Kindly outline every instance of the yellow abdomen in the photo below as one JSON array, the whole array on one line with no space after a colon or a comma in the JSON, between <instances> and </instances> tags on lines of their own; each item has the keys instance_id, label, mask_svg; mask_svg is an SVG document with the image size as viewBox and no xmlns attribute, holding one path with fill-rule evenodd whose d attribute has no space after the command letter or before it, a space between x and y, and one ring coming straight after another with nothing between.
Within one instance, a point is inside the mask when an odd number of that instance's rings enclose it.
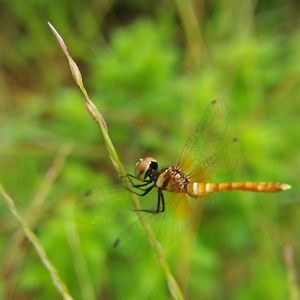
<instances>
[{"instance_id":1,"label":"yellow abdomen","mask_svg":"<svg viewBox=\"0 0 300 300\"><path fill-rule=\"evenodd\" d=\"M287 184L283 183L263 182L236 182L214 183L206 183L190 182L187 186L187 191L190 196L202 196L212 192L230 191L237 190L241 191L264 192L277 192L287 190L291 188L291 186Z\"/></svg>"}]
</instances>

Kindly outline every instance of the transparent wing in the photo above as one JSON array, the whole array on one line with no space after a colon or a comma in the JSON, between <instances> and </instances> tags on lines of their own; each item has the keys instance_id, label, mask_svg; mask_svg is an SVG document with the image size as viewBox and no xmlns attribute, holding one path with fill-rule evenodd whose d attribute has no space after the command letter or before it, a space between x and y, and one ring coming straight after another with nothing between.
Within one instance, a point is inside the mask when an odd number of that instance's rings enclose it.
<instances>
[{"instance_id":1,"label":"transparent wing","mask_svg":"<svg viewBox=\"0 0 300 300\"><path fill-rule=\"evenodd\" d=\"M128 192L124 189L119 187L103 187L103 188L89 192L75 205L75 216L80 226L84 228L82 232L83 238L90 234L94 235L105 254L109 267L121 267L130 265L137 262L142 261L153 252L144 229L141 223L142 219L146 221L150 226L159 242L165 246L176 240L186 228L191 219L192 211L185 194L181 194L165 193L166 211L158 214L142 213L137 213L131 210L132 207ZM142 208L150 209L156 207L157 193L154 189L150 194L145 197L140 197Z\"/></svg>"},{"instance_id":2,"label":"transparent wing","mask_svg":"<svg viewBox=\"0 0 300 300\"><path fill-rule=\"evenodd\" d=\"M192 213L190 205L185 194L166 194L166 211L158 214L142 213L140 217L136 216L137 220L124 230L118 235L109 251L108 263L110 267L115 268L125 267L143 261L152 254L154 253L144 229L141 223L142 220L149 224L157 240L163 247L167 247L178 239L186 229L191 220Z\"/></svg>"},{"instance_id":3,"label":"transparent wing","mask_svg":"<svg viewBox=\"0 0 300 300\"><path fill-rule=\"evenodd\" d=\"M204 113L200 122L191 136L187 141L181 153L178 164L183 172L190 176L191 179L195 180L194 176L203 181L209 176L209 171L214 164L222 158L222 153L225 150L224 145L226 145L226 131L227 123L226 125L227 113L224 103L220 101L214 100L209 104Z\"/></svg>"},{"instance_id":4,"label":"transparent wing","mask_svg":"<svg viewBox=\"0 0 300 300\"><path fill-rule=\"evenodd\" d=\"M210 181L214 182L227 181L231 181L236 179L241 180L241 154L240 143L238 138L232 138L225 141L220 146L218 150L209 157L199 163L194 168L189 177L194 181L201 182L206 182Z\"/></svg>"}]
</instances>

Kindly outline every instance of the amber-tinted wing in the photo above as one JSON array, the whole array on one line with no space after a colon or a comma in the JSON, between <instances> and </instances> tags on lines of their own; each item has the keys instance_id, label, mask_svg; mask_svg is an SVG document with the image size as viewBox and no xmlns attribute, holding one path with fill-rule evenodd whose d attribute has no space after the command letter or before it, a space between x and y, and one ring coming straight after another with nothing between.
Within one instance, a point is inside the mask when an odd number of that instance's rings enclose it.
<instances>
[{"instance_id":1,"label":"amber-tinted wing","mask_svg":"<svg viewBox=\"0 0 300 300\"><path fill-rule=\"evenodd\" d=\"M191 208L185 194L175 194L166 195L166 212L157 214L143 213L137 219L143 218L150 226L158 242L164 247L168 247L179 238L186 229L191 219ZM109 251L109 266L114 268L125 267L129 265L141 262L150 257L154 252L150 245L142 225L138 222L135 222L120 233L116 238L115 242ZM155 194L151 195L155 197Z\"/></svg>"},{"instance_id":2,"label":"amber-tinted wing","mask_svg":"<svg viewBox=\"0 0 300 300\"><path fill-rule=\"evenodd\" d=\"M227 117L226 114L226 109L224 103L221 101L214 100L209 104L204 113L200 122L191 136L187 141L181 153L178 164L182 171L188 175L192 180L205 181L210 177L211 167L220 161L224 152L226 143L226 122Z\"/></svg>"},{"instance_id":3,"label":"amber-tinted wing","mask_svg":"<svg viewBox=\"0 0 300 300\"><path fill-rule=\"evenodd\" d=\"M150 245L140 219L145 219L152 229L157 239L162 245L167 246L171 244L179 238L190 222L192 212L186 194L181 194L165 193L166 211L158 214L144 213L138 214L132 210L130 201L129 192L123 188L115 186L104 186L100 188L89 192L79 199L74 208L75 216L78 223L79 235L83 241L91 234L95 236L95 242L99 248L104 250L107 263L110 268L118 268L127 267L143 261L154 253ZM157 190L154 190L144 197L140 197L141 207L148 209L155 209L157 204Z\"/></svg>"}]
</instances>

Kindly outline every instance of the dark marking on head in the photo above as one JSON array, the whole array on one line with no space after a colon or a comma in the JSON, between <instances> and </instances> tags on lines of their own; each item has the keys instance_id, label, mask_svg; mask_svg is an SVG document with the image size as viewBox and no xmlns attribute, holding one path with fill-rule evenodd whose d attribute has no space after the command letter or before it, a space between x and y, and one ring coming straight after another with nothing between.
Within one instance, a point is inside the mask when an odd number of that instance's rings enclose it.
<instances>
[{"instance_id":1,"label":"dark marking on head","mask_svg":"<svg viewBox=\"0 0 300 300\"><path fill-rule=\"evenodd\" d=\"M151 169L156 170L158 169L158 162L156 161L151 161L150 166Z\"/></svg>"}]
</instances>

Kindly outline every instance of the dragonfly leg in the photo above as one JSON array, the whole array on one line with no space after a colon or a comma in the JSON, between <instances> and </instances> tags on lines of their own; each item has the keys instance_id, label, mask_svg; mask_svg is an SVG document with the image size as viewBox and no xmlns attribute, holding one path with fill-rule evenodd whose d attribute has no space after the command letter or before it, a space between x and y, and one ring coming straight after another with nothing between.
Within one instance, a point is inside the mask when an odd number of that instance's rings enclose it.
<instances>
[{"instance_id":1,"label":"dragonfly leg","mask_svg":"<svg viewBox=\"0 0 300 300\"><path fill-rule=\"evenodd\" d=\"M156 209L136 209L133 211L140 211L148 213L155 214L161 213L165 211L165 204L164 195L162 191L160 190L158 190L157 207Z\"/></svg>"},{"instance_id":2,"label":"dragonfly leg","mask_svg":"<svg viewBox=\"0 0 300 300\"><path fill-rule=\"evenodd\" d=\"M129 188L127 188L129 191L139 196L144 196L150 192L155 186L155 184L154 184L150 186L145 189L139 188L137 188L143 192L141 193L139 193Z\"/></svg>"},{"instance_id":3,"label":"dragonfly leg","mask_svg":"<svg viewBox=\"0 0 300 300\"><path fill-rule=\"evenodd\" d=\"M137 179L135 178L137 177L131 174L128 173L125 175L120 176L120 178L124 178L127 177L132 183L132 179L131 178Z\"/></svg>"},{"instance_id":4,"label":"dragonfly leg","mask_svg":"<svg viewBox=\"0 0 300 300\"><path fill-rule=\"evenodd\" d=\"M158 189L157 207L156 211L154 211L155 214L164 212L165 210L165 202L164 195L161 189ZM162 206L161 208L159 207Z\"/></svg>"},{"instance_id":5,"label":"dragonfly leg","mask_svg":"<svg viewBox=\"0 0 300 300\"><path fill-rule=\"evenodd\" d=\"M157 210L157 213L162 212L166 211L165 210L165 202L164 195L161 189L159 189L158 192L158 197L160 198L161 202L162 208L161 210Z\"/></svg>"},{"instance_id":6,"label":"dragonfly leg","mask_svg":"<svg viewBox=\"0 0 300 300\"><path fill-rule=\"evenodd\" d=\"M158 190L157 207L156 209L133 209L133 211L139 211L148 213L155 214L161 213L165 211L165 204L164 195L161 190ZM139 194L133 191L130 191L137 195L142 196L146 195L148 193L152 190L155 185L155 184L144 190L144 194Z\"/></svg>"},{"instance_id":7,"label":"dragonfly leg","mask_svg":"<svg viewBox=\"0 0 300 300\"><path fill-rule=\"evenodd\" d=\"M155 211L154 210L154 214L155 212L156 214L160 212L161 198L162 194L160 190L158 190L157 205L157 207Z\"/></svg>"},{"instance_id":8,"label":"dragonfly leg","mask_svg":"<svg viewBox=\"0 0 300 300\"><path fill-rule=\"evenodd\" d=\"M136 188L143 187L147 185L153 181L151 180L143 180L141 184L135 184L132 178L135 178L133 179L137 180L136 176L130 174L126 174L126 175L120 177L122 178L127 177L132 185L132 186Z\"/></svg>"},{"instance_id":9,"label":"dragonfly leg","mask_svg":"<svg viewBox=\"0 0 300 300\"><path fill-rule=\"evenodd\" d=\"M133 184L131 185L135 188L139 188L137 189L144 190L140 188L147 186L148 185L150 185L148 184L152 182L150 181L148 182L147 182L140 184Z\"/></svg>"}]
</instances>

